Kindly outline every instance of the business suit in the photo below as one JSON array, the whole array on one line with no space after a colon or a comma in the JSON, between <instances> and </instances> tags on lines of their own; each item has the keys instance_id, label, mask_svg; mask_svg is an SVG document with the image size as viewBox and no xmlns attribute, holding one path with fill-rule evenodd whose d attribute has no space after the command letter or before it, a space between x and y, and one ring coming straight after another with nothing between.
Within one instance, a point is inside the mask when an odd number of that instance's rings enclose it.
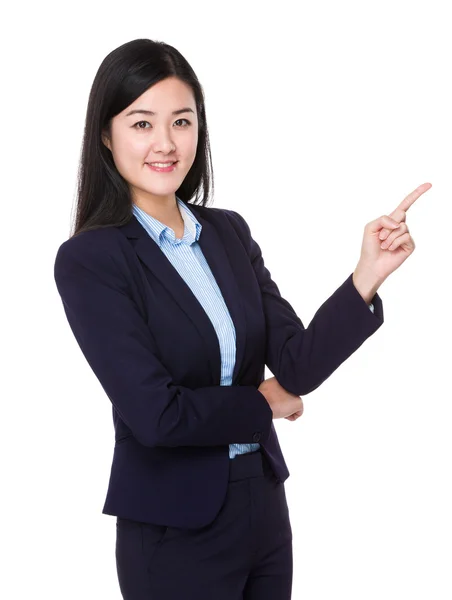
<instances>
[{"instance_id":1,"label":"business suit","mask_svg":"<svg viewBox=\"0 0 452 600\"><path fill-rule=\"evenodd\" d=\"M104 513L157 526L196 529L212 524L221 509L228 489L230 462L228 451L229 443L259 442L277 483L281 484L290 476L277 439L269 405L257 388L262 381L266 364L284 388L297 395L306 395L329 377L383 322L382 302L378 294L373 299L374 315L354 287L351 274L317 312L306 330L288 302L283 299L264 265L260 250L243 218L235 211L189 205L203 227L199 243L224 297L235 326L237 355L231 386L219 386L220 366L218 339L209 319L192 292L134 217L126 225L83 233L61 244L55 262L55 278L71 328L88 361L112 402L116 442Z\"/></svg>"},{"instance_id":2,"label":"business suit","mask_svg":"<svg viewBox=\"0 0 452 600\"><path fill-rule=\"evenodd\" d=\"M176 197L177 205L184 224L182 234L176 235L174 230L151 215L135 204L132 205L132 210L140 224L154 241L182 278L198 301L209 318L215 330L219 345L221 369L219 385L231 386L233 379L233 374L236 362L236 332L234 324L222 293L199 244L199 239L202 234L202 225L188 206L180 198ZM229 443L229 458L260 449L260 443Z\"/></svg>"}]
</instances>

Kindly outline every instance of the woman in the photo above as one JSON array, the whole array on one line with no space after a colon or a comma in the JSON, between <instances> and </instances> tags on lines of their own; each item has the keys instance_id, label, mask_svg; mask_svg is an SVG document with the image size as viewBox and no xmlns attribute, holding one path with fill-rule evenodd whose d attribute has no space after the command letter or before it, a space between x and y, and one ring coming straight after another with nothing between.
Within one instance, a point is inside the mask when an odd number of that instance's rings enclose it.
<instances>
[{"instance_id":1,"label":"woman","mask_svg":"<svg viewBox=\"0 0 452 600\"><path fill-rule=\"evenodd\" d=\"M81 162L75 232L59 248L55 263L55 279L73 335L112 403L116 443L103 513L117 516L116 562L121 593L126 600L212 600L283 600L292 597L292 533L283 483L289 475L277 438L273 418L298 419L304 409L300 396L317 388L383 324L382 302L376 290L415 248L406 223L406 210L431 184L420 185L391 215L381 217L365 226L360 262L344 283L321 306L306 329L265 268L260 248L242 216L236 211L207 207L211 184L211 160L202 87L189 64L174 47L142 38L120 46L105 58L96 75L89 98ZM265 364L275 376L264 381Z\"/></svg>"}]
</instances>

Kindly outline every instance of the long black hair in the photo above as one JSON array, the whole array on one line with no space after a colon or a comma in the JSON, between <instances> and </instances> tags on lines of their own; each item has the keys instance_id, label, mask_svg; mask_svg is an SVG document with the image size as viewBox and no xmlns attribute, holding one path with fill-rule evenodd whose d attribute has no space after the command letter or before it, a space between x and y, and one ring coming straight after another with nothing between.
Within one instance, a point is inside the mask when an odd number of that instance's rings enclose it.
<instances>
[{"instance_id":1,"label":"long black hair","mask_svg":"<svg viewBox=\"0 0 452 600\"><path fill-rule=\"evenodd\" d=\"M128 222L132 216L132 198L128 182L119 173L114 163L111 153L102 141L102 134L111 132L111 119L121 112L154 84L171 76L176 77L190 86L195 98L198 120L198 143L195 159L190 170L175 194L183 201L206 206L210 193L213 189L213 172L209 139L206 119L203 89L190 65L177 49L163 42L146 39L136 39L120 46L107 55L102 62L93 81L88 102L78 173L75 222L70 236L76 235L83 231L110 226L119 226Z\"/></svg>"}]
</instances>

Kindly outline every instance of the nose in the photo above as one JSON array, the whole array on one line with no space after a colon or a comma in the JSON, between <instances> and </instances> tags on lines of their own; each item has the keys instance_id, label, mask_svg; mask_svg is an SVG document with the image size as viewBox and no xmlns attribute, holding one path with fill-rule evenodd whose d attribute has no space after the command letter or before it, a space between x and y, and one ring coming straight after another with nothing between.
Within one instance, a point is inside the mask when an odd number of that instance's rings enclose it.
<instances>
[{"instance_id":1,"label":"nose","mask_svg":"<svg viewBox=\"0 0 452 600\"><path fill-rule=\"evenodd\" d=\"M166 154L174 150L176 145L172 141L171 136L165 127L163 127L158 130L155 130L155 134L153 138L153 142L152 147L153 152L160 152Z\"/></svg>"}]
</instances>

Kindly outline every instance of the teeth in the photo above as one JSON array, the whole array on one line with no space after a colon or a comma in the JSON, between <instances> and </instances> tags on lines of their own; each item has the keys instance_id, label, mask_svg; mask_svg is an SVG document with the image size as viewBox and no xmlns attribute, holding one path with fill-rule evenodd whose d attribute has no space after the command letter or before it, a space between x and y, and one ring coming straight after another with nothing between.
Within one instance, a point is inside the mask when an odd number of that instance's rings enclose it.
<instances>
[{"instance_id":1,"label":"teeth","mask_svg":"<svg viewBox=\"0 0 452 600\"><path fill-rule=\"evenodd\" d=\"M175 163L173 162L171 163L149 163L150 165L158 167L162 167L162 168L170 166Z\"/></svg>"}]
</instances>

